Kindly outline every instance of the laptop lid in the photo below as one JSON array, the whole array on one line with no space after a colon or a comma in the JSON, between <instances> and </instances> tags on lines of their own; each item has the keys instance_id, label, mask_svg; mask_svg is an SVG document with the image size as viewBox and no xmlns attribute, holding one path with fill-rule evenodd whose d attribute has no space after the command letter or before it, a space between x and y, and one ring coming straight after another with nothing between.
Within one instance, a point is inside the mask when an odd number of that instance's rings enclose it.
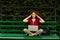
<instances>
[{"instance_id":1,"label":"laptop lid","mask_svg":"<svg viewBox=\"0 0 60 40\"><path fill-rule=\"evenodd\" d=\"M28 25L28 30L31 31L38 31L38 26L30 25Z\"/></svg>"}]
</instances>

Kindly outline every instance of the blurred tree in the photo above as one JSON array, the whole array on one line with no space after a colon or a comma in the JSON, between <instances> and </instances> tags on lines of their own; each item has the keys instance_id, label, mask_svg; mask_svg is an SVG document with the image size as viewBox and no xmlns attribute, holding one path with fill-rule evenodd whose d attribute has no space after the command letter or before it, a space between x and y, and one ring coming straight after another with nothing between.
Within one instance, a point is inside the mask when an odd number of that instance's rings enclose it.
<instances>
[{"instance_id":1,"label":"blurred tree","mask_svg":"<svg viewBox=\"0 0 60 40\"><path fill-rule=\"evenodd\" d=\"M55 0L2 0L0 1L2 8L1 9L2 13L1 11L1 14L6 16L6 19L4 19L4 17L0 16L2 17L2 21L3 20L21 20L28 16L30 11L32 10L36 10L40 13L39 16L40 16L45 20L55 20L55 9L54 11L55 5ZM3 10L4 11L2 11L2 10ZM13 19L11 19L11 18L12 18Z\"/></svg>"}]
</instances>

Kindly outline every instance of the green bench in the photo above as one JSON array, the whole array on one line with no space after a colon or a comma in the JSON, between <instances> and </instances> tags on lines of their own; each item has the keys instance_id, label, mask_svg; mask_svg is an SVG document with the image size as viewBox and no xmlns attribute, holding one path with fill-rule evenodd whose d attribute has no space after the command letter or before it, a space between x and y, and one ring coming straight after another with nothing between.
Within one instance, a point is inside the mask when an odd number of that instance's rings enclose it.
<instances>
[{"instance_id":1,"label":"green bench","mask_svg":"<svg viewBox=\"0 0 60 40\"><path fill-rule=\"evenodd\" d=\"M41 24L40 23L39 28L42 27L40 28L48 27L50 30L50 35L43 36L45 35L31 37L26 35L23 31L23 29L27 27L29 25L26 23L22 22L22 20L18 21L7 21L9 20L3 21L1 19L0 24L0 39L59 39L58 35L57 34L56 25L56 21L47 21L43 24Z\"/></svg>"}]
</instances>

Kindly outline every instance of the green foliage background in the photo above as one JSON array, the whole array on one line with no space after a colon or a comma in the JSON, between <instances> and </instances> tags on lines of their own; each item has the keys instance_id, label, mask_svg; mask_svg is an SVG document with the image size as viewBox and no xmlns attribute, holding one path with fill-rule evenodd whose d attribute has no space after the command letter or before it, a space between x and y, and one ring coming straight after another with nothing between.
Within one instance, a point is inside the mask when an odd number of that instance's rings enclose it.
<instances>
[{"instance_id":1,"label":"green foliage background","mask_svg":"<svg viewBox=\"0 0 60 40\"><path fill-rule=\"evenodd\" d=\"M41 16L43 19L48 20L56 20L55 16L56 18L55 14L55 10L56 6L55 8L56 4L55 6L56 3L55 2L57 1L53 0L2 0L0 1L1 5L1 15L0 19L3 20L21 20L28 16L29 12L32 10L36 10L40 13L39 16Z\"/></svg>"}]
</instances>

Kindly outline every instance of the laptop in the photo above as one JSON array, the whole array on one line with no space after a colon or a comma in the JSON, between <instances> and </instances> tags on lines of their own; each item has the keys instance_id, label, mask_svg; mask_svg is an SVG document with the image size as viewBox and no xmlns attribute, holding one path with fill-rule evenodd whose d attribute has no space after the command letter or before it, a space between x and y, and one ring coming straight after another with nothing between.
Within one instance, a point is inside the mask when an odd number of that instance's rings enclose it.
<instances>
[{"instance_id":1,"label":"laptop","mask_svg":"<svg viewBox=\"0 0 60 40\"><path fill-rule=\"evenodd\" d=\"M28 25L28 30L31 31L38 31L38 26L30 25Z\"/></svg>"}]
</instances>

